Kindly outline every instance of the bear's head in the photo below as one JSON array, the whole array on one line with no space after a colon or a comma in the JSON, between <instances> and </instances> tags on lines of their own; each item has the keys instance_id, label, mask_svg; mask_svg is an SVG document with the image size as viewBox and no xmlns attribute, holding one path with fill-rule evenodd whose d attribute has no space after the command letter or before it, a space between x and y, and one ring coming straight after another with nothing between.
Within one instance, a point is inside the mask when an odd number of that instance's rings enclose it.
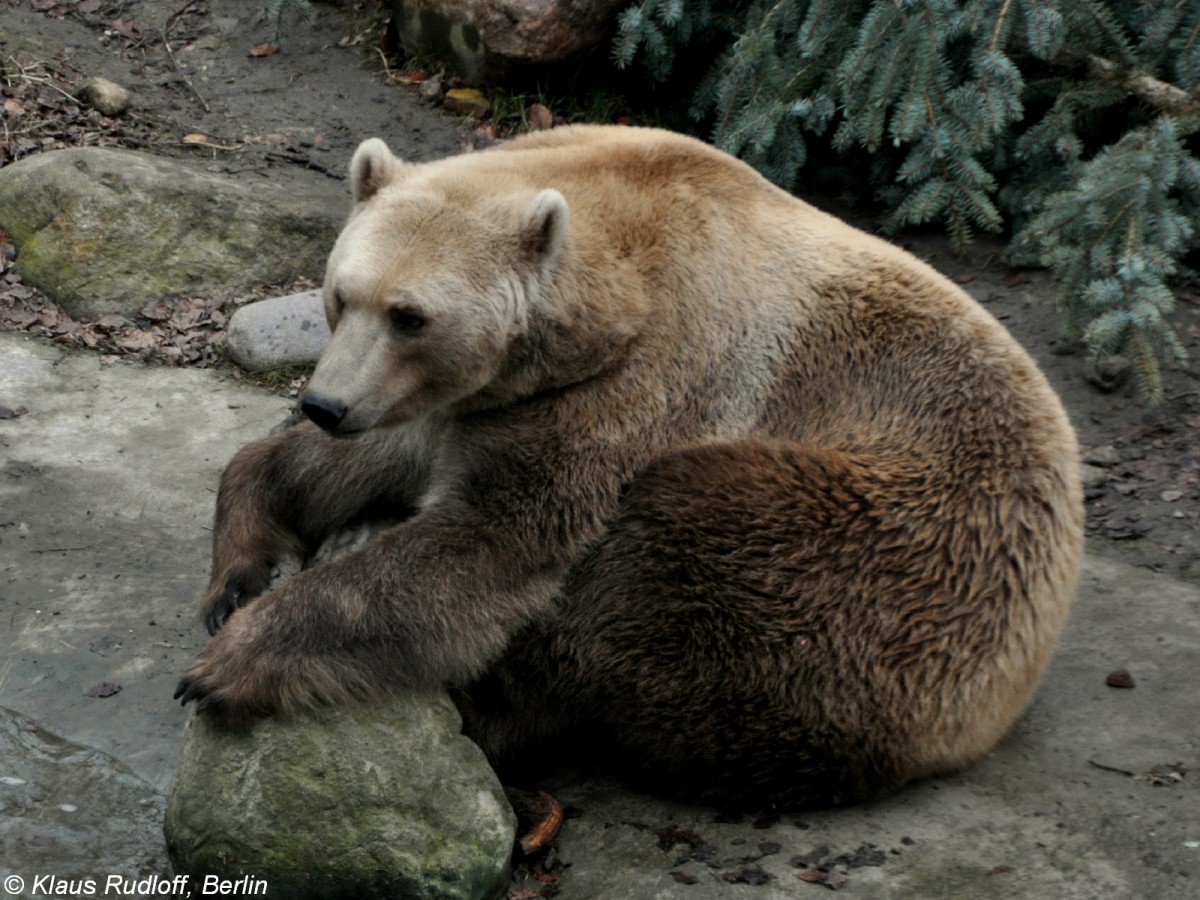
<instances>
[{"instance_id":1,"label":"bear's head","mask_svg":"<svg viewBox=\"0 0 1200 900\"><path fill-rule=\"evenodd\" d=\"M458 405L479 407L512 399L515 357L539 305L550 292L569 226L566 200L557 190L492 190L434 166L407 165L396 158L381 140L369 139L358 148L350 164L354 208L331 253L324 283L324 301L332 335L306 390L301 408L311 420L332 434L349 435L375 427L404 423Z\"/></svg>"}]
</instances>

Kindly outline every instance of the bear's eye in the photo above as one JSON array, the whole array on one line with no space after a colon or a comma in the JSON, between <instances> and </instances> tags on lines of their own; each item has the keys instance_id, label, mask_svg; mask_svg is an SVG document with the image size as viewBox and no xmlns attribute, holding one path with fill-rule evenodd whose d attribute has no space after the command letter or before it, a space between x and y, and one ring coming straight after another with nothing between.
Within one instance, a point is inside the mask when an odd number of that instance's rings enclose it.
<instances>
[{"instance_id":1,"label":"bear's eye","mask_svg":"<svg viewBox=\"0 0 1200 900\"><path fill-rule=\"evenodd\" d=\"M389 316L392 327L398 332L407 335L414 335L422 330L425 324L425 319L419 315L407 309L393 307L389 311Z\"/></svg>"},{"instance_id":2,"label":"bear's eye","mask_svg":"<svg viewBox=\"0 0 1200 900\"><path fill-rule=\"evenodd\" d=\"M334 293L334 303L335 311L338 316L342 315L345 309L345 301L343 295L339 290Z\"/></svg>"}]
</instances>

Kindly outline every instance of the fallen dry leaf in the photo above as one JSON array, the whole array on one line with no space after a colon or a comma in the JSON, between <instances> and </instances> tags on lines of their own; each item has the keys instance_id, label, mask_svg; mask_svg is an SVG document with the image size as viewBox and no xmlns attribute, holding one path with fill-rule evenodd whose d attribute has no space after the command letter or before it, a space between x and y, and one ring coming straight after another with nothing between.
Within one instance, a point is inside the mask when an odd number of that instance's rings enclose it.
<instances>
[{"instance_id":1,"label":"fallen dry leaf","mask_svg":"<svg viewBox=\"0 0 1200 900\"><path fill-rule=\"evenodd\" d=\"M823 885L835 891L845 885L847 879L845 875L836 869L824 871L817 868L798 873L798 877L805 882Z\"/></svg>"},{"instance_id":2,"label":"fallen dry leaf","mask_svg":"<svg viewBox=\"0 0 1200 900\"><path fill-rule=\"evenodd\" d=\"M163 332L157 328L142 330L135 328L131 328L122 332L115 342L118 347L127 352L136 353L153 349L161 343L163 336Z\"/></svg>"},{"instance_id":3,"label":"fallen dry leaf","mask_svg":"<svg viewBox=\"0 0 1200 900\"><path fill-rule=\"evenodd\" d=\"M127 38L136 39L142 36L146 30L146 26L141 22L134 20L115 19L111 23L112 28Z\"/></svg>"},{"instance_id":4,"label":"fallen dry leaf","mask_svg":"<svg viewBox=\"0 0 1200 900\"><path fill-rule=\"evenodd\" d=\"M168 302L164 299L160 298L149 303L140 310L142 316L154 322L162 322L170 319L172 315L172 311Z\"/></svg>"},{"instance_id":5,"label":"fallen dry leaf","mask_svg":"<svg viewBox=\"0 0 1200 900\"><path fill-rule=\"evenodd\" d=\"M255 58L259 58L277 54L279 51L279 46L271 42L267 42L251 48L248 52L248 55Z\"/></svg>"},{"instance_id":6,"label":"fallen dry leaf","mask_svg":"<svg viewBox=\"0 0 1200 900\"><path fill-rule=\"evenodd\" d=\"M121 315L117 314L108 314L101 317L95 324L96 329L102 333L111 333L128 327L131 323Z\"/></svg>"},{"instance_id":7,"label":"fallen dry leaf","mask_svg":"<svg viewBox=\"0 0 1200 900\"><path fill-rule=\"evenodd\" d=\"M536 130L546 130L554 127L554 117L552 112L546 105L539 103L535 103L530 106L527 111L527 116L530 127Z\"/></svg>"},{"instance_id":8,"label":"fallen dry leaf","mask_svg":"<svg viewBox=\"0 0 1200 900\"><path fill-rule=\"evenodd\" d=\"M760 866L754 865L749 865L737 870L722 872L721 879L728 883L733 884L764 885L774 878Z\"/></svg>"}]
</instances>

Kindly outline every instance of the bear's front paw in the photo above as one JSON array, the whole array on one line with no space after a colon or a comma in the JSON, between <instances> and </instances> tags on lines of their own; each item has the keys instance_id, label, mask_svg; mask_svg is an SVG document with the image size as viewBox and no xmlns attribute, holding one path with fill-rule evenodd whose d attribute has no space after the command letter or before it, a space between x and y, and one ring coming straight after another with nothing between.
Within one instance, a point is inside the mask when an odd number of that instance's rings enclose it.
<instances>
[{"instance_id":1,"label":"bear's front paw","mask_svg":"<svg viewBox=\"0 0 1200 900\"><path fill-rule=\"evenodd\" d=\"M198 709L206 710L231 723L242 723L274 713L283 706L282 667L275 665L270 652L257 652L245 636L247 629L237 627L246 616L243 612L240 619L233 620L212 640L180 680L173 696L184 704L195 702Z\"/></svg>"}]
</instances>

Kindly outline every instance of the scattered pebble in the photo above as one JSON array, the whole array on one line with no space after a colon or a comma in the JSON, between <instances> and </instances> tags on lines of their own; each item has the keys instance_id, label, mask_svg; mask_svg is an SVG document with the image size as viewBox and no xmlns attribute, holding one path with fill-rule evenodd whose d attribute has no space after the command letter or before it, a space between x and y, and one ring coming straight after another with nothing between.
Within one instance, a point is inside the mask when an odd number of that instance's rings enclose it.
<instances>
[{"instance_id":1,"label":"scattered pebble","mask_svg":"<svg viewBox=\"0 0 1200 900\"><path fill-rule=\"evenodd\" d=\"M1106 678L1106 684L1111 687L1118 688L1135 688L1135 682L1133 677L1129 671L1125 669L1121 669L1111 672Z\"/></svg>"},{"instance_id":2,"label":"scattered pebble","mask_svg":"<svg viewBox=\"0 0 1200 900\"><path fill-rule=\"evenodd\" d=\"M1096 363L1090 361L1085 364L1083 378L1103 393L1109 393L1114 391L1126 382L1132 370L1132 365L1129 360L1121 356L1114 356Z\"/></svg>"},{"instance_id":3,"label":"scattered pebble","mask_svg":"<svg viewBox=\"0 0 1200 900\"><path fill-rule=\"evenodd\" d=\"M1105 445L1103 446L1095 447L1083 456L1083 462L1090 465L1096 466L1107 467L1119 464L1122 460L1120 453L1111 445Z\"/></svg>"},{"instance_id":4,"label":"scattered pebble","mask_svg":"<svg viewBox=\"0 0 1200 900\"><path fill-rule=\"evenodd\" d=\"M418 95L421 101L426 103L435 104L441 101L445 88L441 75L435 75L420 83L418 90Z\"/></svg>"},{"instance_id":5,"label":"scattered pebble","mask_svg":"<svg viewBox=\"0 0 1200 900\"><path fill-rule=\"evenodd\" d=\"M105 116L114 117L123 113L129 108L131 97L130 91L121 85L101 77L94 77L86 80L76 93L76 97Z\"/></svg>"}]
</instances>

